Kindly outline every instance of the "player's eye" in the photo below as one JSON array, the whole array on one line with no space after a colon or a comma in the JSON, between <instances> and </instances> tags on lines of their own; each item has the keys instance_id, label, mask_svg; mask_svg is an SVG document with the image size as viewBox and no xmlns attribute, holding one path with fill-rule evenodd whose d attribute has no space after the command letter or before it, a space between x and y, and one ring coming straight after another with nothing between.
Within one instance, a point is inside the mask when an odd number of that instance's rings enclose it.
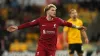
<instances>
[{"instance_id":1,"label":"player's eye","mask_svg":"<svg viewBox=\"0 0 100 56\"><path fill-rule=\"evenodd\" d=\"M52 11L56 11L56 9L52 9Z\"/></svg>"}]
</instances>

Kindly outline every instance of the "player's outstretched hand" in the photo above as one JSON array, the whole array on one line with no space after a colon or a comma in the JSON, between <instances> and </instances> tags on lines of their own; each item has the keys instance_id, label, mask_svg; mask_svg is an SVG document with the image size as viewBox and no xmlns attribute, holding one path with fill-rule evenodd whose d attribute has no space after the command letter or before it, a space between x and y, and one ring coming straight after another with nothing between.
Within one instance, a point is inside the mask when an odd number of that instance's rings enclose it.
<instances>
[{"instance_id":1,"label":"player's outstretched hand","mask_svg":"<svg viewBox=\"0 0 100 56\"><path fill-rule=\"evenodd\" d=\"M12 32L16 31L18 28L17 26L11 26L7 28L7 31Z\"/></svg>"},{"instance_id":2,"label":"player's outstretched hand","mask_svg":"<svg viewBox=\"0 0 100 56\"><path fill-rule=\"evenodd\" d=\"M87 28L83 26L79 27L81 28L77 28L80 30L84 30L82 29L87 30Z\"/></svg>"}]
</instances>

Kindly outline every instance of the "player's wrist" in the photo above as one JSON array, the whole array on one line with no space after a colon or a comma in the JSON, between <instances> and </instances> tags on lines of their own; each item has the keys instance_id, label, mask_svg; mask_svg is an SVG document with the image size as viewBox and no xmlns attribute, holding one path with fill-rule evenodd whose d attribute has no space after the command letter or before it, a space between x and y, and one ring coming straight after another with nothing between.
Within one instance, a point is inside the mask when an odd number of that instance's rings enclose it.
<instances>
[{"instance_id":1,"label":"player's wrist","mask_svg":"<svg viewBox=\"0 0 100 56\"><path fill-rule=\"evenodd\" d=\"M16 26L17 31L18 30L18 26Z\"/></svg>"},{"instance_id":2,"label":"player's wrist","mask_svg":"<svg viewBox=\"0 0 100 56\"><path fill-rule=\"evenodd\" d=\"M85 40L88 40L88 38L85 38Z\"/></svg>"},{"instance_id":3,"label":"player's wrist","mask_svg":"<svg viewBox=\"0 0 100 56\"><path fill-rule=\"evenodd\" d=\"M18 26L14 26L15 29L18 30Z\"/></svg>"},{"instance_id":4,"label":"player's wrist","mask_svg":"<svg viewBox=\"0 0 100 56\"><path fill-rule=\"evenodd\" d=\"M81 27L80 26L72 25L73 28L80 29Z\"/></svg>"},{"instance_id":5,"label":"player's wrist","mask_svg":"<svg viewBox=\"0 0 100 56\"><path fill-rule=\"evenodd\" d=\"M80 26L76 26L77 30L78 29L82 28Z\"/></svg>"}]
</instances>

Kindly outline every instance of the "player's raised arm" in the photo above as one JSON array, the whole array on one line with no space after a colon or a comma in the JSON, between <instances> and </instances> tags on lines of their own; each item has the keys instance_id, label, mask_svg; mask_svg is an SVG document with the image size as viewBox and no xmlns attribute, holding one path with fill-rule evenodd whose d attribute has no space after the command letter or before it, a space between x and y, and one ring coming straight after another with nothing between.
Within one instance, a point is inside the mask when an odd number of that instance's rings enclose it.
<instances>
[{"instance_id":1,"label":"player's raised arm","mask_svg":"<svg viewBox=\"0 0 100 56\"><path fill-rule=\"evenodd\" d=\"M38 20L39 22L39 19L35 19L37 20L34 20L30 22L25 23L18 26L9 26L7 29L7 31L12 32L16 31L17 30L18 30L29 27L34 26L39 24Z\"/></svg>"}]
</instances>

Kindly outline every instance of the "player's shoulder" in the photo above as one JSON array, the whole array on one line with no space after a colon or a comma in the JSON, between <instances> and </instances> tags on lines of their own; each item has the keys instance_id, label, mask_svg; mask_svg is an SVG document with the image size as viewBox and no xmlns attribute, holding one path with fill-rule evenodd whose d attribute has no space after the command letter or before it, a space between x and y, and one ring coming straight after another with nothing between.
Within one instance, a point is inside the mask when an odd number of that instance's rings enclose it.
<instances>
[{"instance_id":1,"label":"player's shoulder","mask_svg":"<svg viewBox=\"0 0 100 56\"><path fill-rule=\"evenodd\" d=\"M72 18L70 18L65 21L70 22L72 21Z\"/></svg>"},{"instance_id":2,"label":"player's shoulder","mask_svg":"<svg viewBox=\"0 0 100 56\"><path fill-rule=\"evenodd\" d=\"M83 22L82 21L79 17L78 20L79 22Z\"/></svg>"},{"instance_id":3,"label":"player's shoulder","mask_svg":"<svg viewBox=\"0 0 100 56\"><path fill-rule=\"evenodd\" d=\"M44 18L46 17L42 16L40 17L36 18L38 19L33 19L32 22L36 21L40 21L39 22Z\"/></svg>"},{"instance_id":4,"label":"player's shoulder","mask_svg":"<svg viewBox=\"0 0 100 56\"><path fill-rule=\"evenodd\" d=\"M56 20L61 21L63 20L59 17L55 17Z\"/></svg>"},{"instance_id":5,"label":"player's shoulder","mask_svg":"<svg viewBox=\"0 0 100 56\"><path fill-rule=\"evenodd\" d=\"M39 21L40 21L46 18L46 16L41 16L36 19Z\"/></svg>"},{"instance_id":6,"label":"player's shoulder","mask_svg":"<svg viewBox=\"0 0 100 56\"><path fill-rule=\"evenodd\" d=\"M83 21L79 18L76 18L80 21Z\"/></svg>"},{"instance_id":7,"label":"player's shoulder","mask_svg":"<svg viewBox=\"0 0 100 56\"><path fill-rule=\"evenodd\" d=\"M59 20L61 18L59 17L55 17L55 19Z\"/></svg>"},{"instance_id":8,"label":"player's shoulder","mask_svg":"<svg viewBox=\"0 0 100 56\"><path fill-rule=\"evenodd\" d=\"M41 16L37 19L42 19L46 18L46 16Z\"/></svg>"}]
</instances>

